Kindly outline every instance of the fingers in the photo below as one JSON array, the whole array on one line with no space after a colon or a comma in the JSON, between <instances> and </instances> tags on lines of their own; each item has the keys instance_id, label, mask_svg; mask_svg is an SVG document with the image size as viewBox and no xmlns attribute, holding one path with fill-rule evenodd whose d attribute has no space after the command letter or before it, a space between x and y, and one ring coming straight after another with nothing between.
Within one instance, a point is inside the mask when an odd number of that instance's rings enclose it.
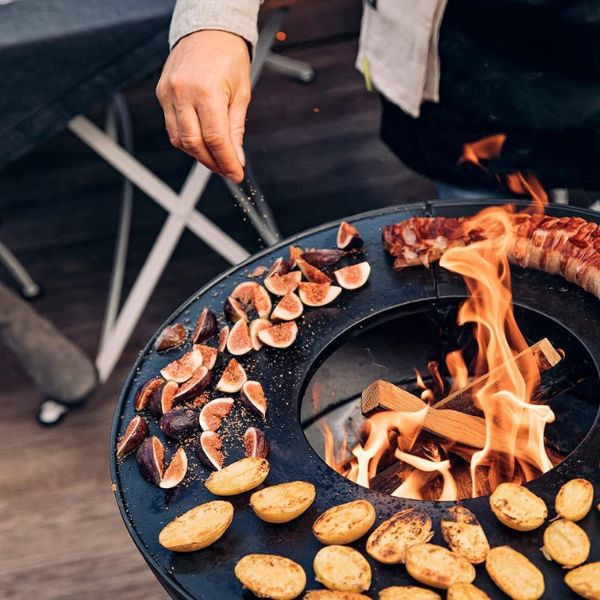
<instances>
[{"instance_id":1,"label":"fingers","mask_svg":"<svg viewBox=\"0 0 600 600\"><path fill-rule=\"evenodd\" d=\"M203 138L203 133L196 108L191 104L185 104L175 107L175 112L180 143L180 148L214 172L221 174L223 172L207 147Z\"/></svg>"},{"instance_id":2,"label":"fingers","mask_svg":"<svg viewBox=\"0 0 600 600\"><path fill-rule=\"evenodd\" d=\"M245 156L243 148L243 144L245 128L245 124L248 105L250 100L250 94L238 93L234 98L229 109L230 134L236 153L241 164L245 167Z\"/></svg>"}]
</instances>

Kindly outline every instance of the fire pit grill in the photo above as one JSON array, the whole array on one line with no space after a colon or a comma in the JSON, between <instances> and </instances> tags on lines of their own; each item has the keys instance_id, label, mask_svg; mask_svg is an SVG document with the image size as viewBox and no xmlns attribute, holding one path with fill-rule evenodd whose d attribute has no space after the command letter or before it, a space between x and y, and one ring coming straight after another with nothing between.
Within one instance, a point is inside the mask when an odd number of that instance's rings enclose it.
<instances>
[{"instance_id":1,"label":"fire pit grill","mask_svg":"<svg viewBox=\"0 0 600 600\"><path fill-rule=\"evenodd\" d=\"M372 271L369 285L332 305L305 313L296 345L285 351L266 348L252 357L251 375L261 381L270 400L269 420L264 429L271 444L269 485L296 479L314 482L318 496L313 506L298 519L285 525L270 525L259 520L248 507L248 495L231 498L236 511L233 524L223 538L212 547L192 554L172 554L158 545L158 532L166 523L196 505L212 498L201 482L208 474L190 455L190 470L198 480L167 493L142 479L133 456L118 464L114 452L115 443L134 414L133 396L139 384L155 375L171 358L152 351L153 336L129 375L116 408L111 435L110 470L119 509L133 540L162 585L176 599L252 598L233 576L233 566L247 553L270 553L286 555L302 565L308 576L308 589L321 587L313 580L312 561L320 546L310 530L316 516L332 505L365 497L375 505L379 521L408 506L423 506L431 515L436 533L432 543L442 543L438 522L447 503L399 499L357 486L328 468L307 441L300 423L300 404L309 381L323 361L355 331L372 319L417 302L431 302L465 296L462 280L435 265L428 271L420 267L394 272L380 242L381 226L413 216L458 216L476 214L485 205L473 202L432 202L371 212L352 219L365 240ZM596 373L600 373L600 313L598 299L553 275L513 268L513 289L515 304L543 314L561 324L587 350ZM229 292L259 265L268 265L277 257L285 254L289 244L318 248L334 246L337 224L329 224L305 233L261 253L214 280L184 304L164 323L193 322L205 306L222 315L223 303ZM479 517L492 546L507 544L529 557L545 574L547 598L575 598L562 581L565 571L557 564L547 562L541 554L541 530L528 533L515 532L501 525L490 511L486 496L462 502ZM574 477L586 477L600 490L600 424L597 414L593 425L579 446L556 468L527 485L547 502L552 514L553 500L561 484ZM370 560L373 571L372 591L388 586L413 583L402 565L385 566ZM597 514L589 514L580 524L593 542L589 561L600 560L600 520ZM548 214L580 216L593 221L600 221L596 214L567 207L549 207ZM476 583L494 598L500 593L480 566ZM158 430L156 423L150 423L151 434ZM364 550L364 539L355 546Z\"/></svg>"}]
</instances>

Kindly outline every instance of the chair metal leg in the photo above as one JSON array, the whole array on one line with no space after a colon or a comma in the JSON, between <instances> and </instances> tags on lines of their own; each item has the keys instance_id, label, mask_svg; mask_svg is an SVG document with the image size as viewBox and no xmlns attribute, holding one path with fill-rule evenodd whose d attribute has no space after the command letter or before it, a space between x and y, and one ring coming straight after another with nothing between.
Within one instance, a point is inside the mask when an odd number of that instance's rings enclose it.
<instances>
[{"instance_id":1,"label":"chair metal leg","mask_svg":"<svg viewBox=\"0 0 600 600\"><path fill-rule=\"evenodd\" d=\"M2 262L20 286L22 295L28 299L33 299L40 295L41 291L40 287L29 274L25 268L8 247L0 241L0 262Z\"/></svg>"}]
</instances>

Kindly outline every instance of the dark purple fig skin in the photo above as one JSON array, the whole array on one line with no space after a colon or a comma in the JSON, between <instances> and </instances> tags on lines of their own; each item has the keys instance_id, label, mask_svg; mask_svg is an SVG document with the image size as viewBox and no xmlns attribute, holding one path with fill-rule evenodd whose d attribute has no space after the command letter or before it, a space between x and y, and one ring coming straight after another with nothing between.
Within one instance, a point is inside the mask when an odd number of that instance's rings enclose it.
<instances>
[{"instance_id":1,"label":"dark purple fig skin","mask_svg":"<svg viewBox=\"0 0 600 600\"><path fill-rule=\"evenodd\" d=\"M136 394L134 401L135 410L139 411L147 408L152 399L153 394L165 383L164 379L158 377L147 381L141 385Z\"/></svg>"},{"instance_id":2,"label":"dark purple fig skin","mask_svg":"<svg viewBox=\"0 0 600 600\"><path fill-rule=\"evenodd\" d=\"M214 463L210 459L202 443L204 437L209 437L214 438L216 435L220 441L221 438L214 432L203 432L197 439L195 446L195 451L196 455L200 462L209 468L213 470L218 470ZM220 453L220 449L216 449Z\"/></svg>"},{"instance_id":3,"label":"dark purple fig skin","mask_svg":"<svg viewBox=\"0 0 600 600\"><path fill-rule=\"evenodd\" d=\"M165 327L161 332L157 338L154 345L155 349L159 352L167 351L179 347L184 343L187 336L187 329L180 323L175 323L175 324Z\"/></svg>"},{"instance_id":4,"label":"dark purple fig skin","mask_svg":"<svg viewBox=\"0 0 600 600\"><path fill-rule=\"evenodd\" d=\"M250 427L245 431L243 438L243 442L245 450L245 457L251 457L266 458L268 455L270 447L267 439L263 431L254 427Z\"/></svg>"},{"instance_id":5,"label":"dark purple fig skin","mask_svg":"<svg viewBox=\"0 0 600 600\"><path fill-rule=\"evenodd\" d=\"M117 458L120 459L137 449L148 435L149 431L148 425L145 419L140 416L136 416L129 423L124 434L117 444ZM134 427L132 434L127 437L130 427Z\"/></svg>"},{"instance_id":6,"label":"dark purple fig skin","mask_svg":"<svg viewBox=\"0 0 600 600\"><path fill-rule=\"evenodd\" d=\"M254 404L252 397L248 395L245 383L240 392L240 401L243 406L248 409L251 413L260 418L264 420L266 419L266 413L268 406L265 409L265 414Z\"/></svg>"},{"instance_id":7,"label":"dark purple fig skin","mask_svg":"<svg viewBox=\"0 0 600 600\"><path fill-rule=\"evenodd\" d=\"M162 417L159 424L160 428L168 437L179 440L186 438L200 430L199 423L199 411L189 408L180 408L171 411Z\"/></svg>"},{"instance_id":8,"label":"dark purple fig skin","mask_svg":"<svg viewBox=\"0 0 600 600\"><path fill-rule=\"evenodd\" d=\"M174 403L178 403L193 398L198 395L209 386L211 379L211 371L201 366L194 374L191 379L181 385L174 397ZM202 372L206 371L204 375L200 377L198 372L202 370Z\"/></svg>"},{"instance_id":9,"label":"dark purple fig skin","mask_svg":"<svg viewBox=\"0 0 600 600\"><path fill-rule=\"evenodd\" d=\"M291 271L291 265L289 261L282 257L276 259L272 265L265 278L267 278L273 275L285 275Z\"/></svg>"},{"instance_id":10,"label":"dark purple fig skin","mask_svg":"<svg viewBox=\"0 0 600 600\"><path fill-rule=\"evenodd\" d=\"M204 308L198 318L197 323L192 338L193 343L202 343L208 340L215 334L217 327L217 319L215 314L208 308Z\"/></svg>"},{"instance_id":11,"label":"dark purple fig skin","mask_svg":"<svg viewBox=\"0 0 600 600\"><path fill-rule=\"evenodd\" d=\"M149 406L149 412L153 418L158 419L162 416L161 399L166 383L165 381L161 386L154 389L150 397Z\"/></svg>"},{"instance_id":12,"label":"dark purple fig skin","mask_svg":"<svg viewBox=\"0 0 600 600\"><path fill-rule=\"evenodd\" d=\"M319 268L331 266L337 264L345 254L344 251L336 249L317 249L304 252L300 257L313 266Z\"/></svg>"},{"instance_id":13,"label":"dark purple fig skin","mask_svg":"<svg viewBox=\"0 0 600 600\"><path fill-rule=\"evenodd\" d=\"M136 458L141 472L145 479L159 486L163 474L162 469L162 463L163 457L155 457L153 437L147 437L143 442L137 451ZM159 469L157 466L157 462L161 465Z\"/></svg>"}]
</instances>

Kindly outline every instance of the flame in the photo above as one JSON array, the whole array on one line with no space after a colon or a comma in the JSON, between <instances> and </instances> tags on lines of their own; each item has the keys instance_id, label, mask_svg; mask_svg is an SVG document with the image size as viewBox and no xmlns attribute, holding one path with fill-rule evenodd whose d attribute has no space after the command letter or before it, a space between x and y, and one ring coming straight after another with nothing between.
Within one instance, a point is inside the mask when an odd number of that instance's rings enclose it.
<instances>
[{"instance_id":1,"label":"flame","mask_svg":"<svg viewBox=\"0 0 600 600\"><path fill-rule=\"evenodd\" d=\"M452 379L452 383L450 391L451 393L463 388L469 383L469 377L468 368L466 364L461 350L457 350L450 352L446 355L445 360L446 365Z\"/></svg>"}]
</instances>

